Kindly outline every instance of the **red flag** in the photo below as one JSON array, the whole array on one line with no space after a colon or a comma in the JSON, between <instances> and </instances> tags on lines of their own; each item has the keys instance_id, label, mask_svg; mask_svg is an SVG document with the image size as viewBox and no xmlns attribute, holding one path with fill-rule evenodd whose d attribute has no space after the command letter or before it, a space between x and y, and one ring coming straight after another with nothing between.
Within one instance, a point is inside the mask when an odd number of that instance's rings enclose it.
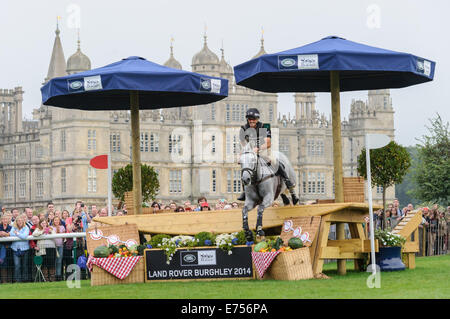
<instances>
[{"instance_id":1,"label":"red flag","mask_svg":"<svg viewBox=\"0 0 450 319\"><path fill-rule=\"evenodd\" d=\"M108 167L108 155L100 155L95 157L90 160L90 165L95 168L100 169L107 169Z\"/></svg>"}]
</instances>

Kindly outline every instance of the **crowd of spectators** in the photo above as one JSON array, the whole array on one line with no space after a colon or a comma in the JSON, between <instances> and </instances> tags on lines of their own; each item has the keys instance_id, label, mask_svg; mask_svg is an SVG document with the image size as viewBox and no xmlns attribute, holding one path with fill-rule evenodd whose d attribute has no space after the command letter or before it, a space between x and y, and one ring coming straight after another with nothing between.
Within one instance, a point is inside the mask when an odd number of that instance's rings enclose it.
<instances>
[{"instance_id":1,"label":"crowd of spectators","mask_svg":"<svg viewBox=\"0 0 450 319\"><path fill-rule=\"evenodd\" d=\"M439 208L439 205L435 204L430 207L425 206L416 208L422 210L422 221L419 227L419 241L420 251L419 255L429 256L433 255L446 254L448 250L448 241L450 226L450 205L445 210ZM386 211L386 217L384 218L382 208L374 213L374 224L376 228L394 229L403 219L408 213L414 210L414 207L411 203L401 209L397 198L392 203L388 204Z\"/></svg>"},{"instance_id":2,"label":"crowd of spectators","mask_svg":"<svg viewBox=\"0 0 450 319\"><path fill-rule=\"evenodd\" d=\"M41 237L45 235L68 233L85 232L95 216L109 216L106 206L99 211L95 205L91 205L90 210L82 201L76 201L73 211L63 210L55 210L55 204L48 202L45 212L34 213L31 207L27 207L21 212L16 207L7 212L6 207L2 207L0 214L1 221L0 226L0 237L17 237L21 239L16 241L0 241L0 279L2 283L13 282L33 282L41 276L41 280L50 281L57 281L67 278L67 267L76 262L81 256L85 256L86 239L79 236L74 244L74 238L56 238L46 239ZM29 236L35 237L30 241ZM88 276L85 271L84 277Z\"/></svg>"}]
</instances>

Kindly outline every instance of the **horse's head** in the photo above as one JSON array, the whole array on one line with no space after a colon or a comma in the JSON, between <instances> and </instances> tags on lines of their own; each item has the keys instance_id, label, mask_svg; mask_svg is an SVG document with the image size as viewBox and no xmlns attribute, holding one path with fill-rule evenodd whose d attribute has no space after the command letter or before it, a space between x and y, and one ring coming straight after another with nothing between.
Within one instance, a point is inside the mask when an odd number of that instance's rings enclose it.
<instances>
[{"instance_id":1,"label":"horse's head","mask_svg":"<svg viewBox=\"0 0 450 319\"><path fill-rule=\"evenodd\" d=\"M244 148L240 156L240 158L239 162L241 166L241 179L244 185L246 186L250 184L251 184L252 180L256 178L256 172L257 156L255 152L253 150L249 142Z\"/></svg>"}]
</instances>

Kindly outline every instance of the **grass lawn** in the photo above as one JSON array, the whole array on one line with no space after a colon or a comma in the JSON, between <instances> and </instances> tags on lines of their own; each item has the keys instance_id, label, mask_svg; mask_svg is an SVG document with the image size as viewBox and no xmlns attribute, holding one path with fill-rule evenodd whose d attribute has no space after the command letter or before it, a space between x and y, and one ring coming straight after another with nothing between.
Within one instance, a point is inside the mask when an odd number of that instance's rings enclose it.
<instances>
[{"instance_id":1,"label":"grass lawn","mask_svg":"<svg viewBox=\"0 0 450 319\"><path fill-rule=\"evenodd\" d=\"M5 299L29 298L36 299L112 299L116 298L125 299L188 299L247 299L300 299L311 298L318 299L322 298L347 299L385 298L389 299L416 298L450 298L450 255L441 256L416 258L416 269L397 272L381 272L381 288L368 289L366 283L369 273L353 272L353 262L347 262L347 276L338 276L336 272L336 264L326 264L323 272L332 278L328 279L316 279L296 281L252 280L220 281L166 282L140 284L103 286L91 287L90 282L86 280L81 282L81 289L69 289L65 282L12 284L0 284L0 298Z\"/></svg>"}]
</instances>

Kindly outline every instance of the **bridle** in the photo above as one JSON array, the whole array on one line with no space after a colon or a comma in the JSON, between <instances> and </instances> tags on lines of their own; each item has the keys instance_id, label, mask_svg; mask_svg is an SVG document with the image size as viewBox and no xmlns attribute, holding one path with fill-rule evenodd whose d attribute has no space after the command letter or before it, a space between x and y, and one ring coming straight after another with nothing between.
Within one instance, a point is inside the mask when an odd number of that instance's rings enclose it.
<instances>
[{"instance_id":1,"label":"bridle","mask_svg":"<svg viewBox=\"0 0 450 319\"><path fill-rule=\"evenodd\" d=\"M274 173L264 176L261 180L257 181L257 171L260 157L259 154L255 154L254 152L247 151L242 153L242 155L245 154L254 154L256 157L256 164L255 164L253 169L248 167L244 168L241 169L241 182L242 180L243 173L247 171L250 174L251 182L255 186L268 179L275 176L276 174Z\"/></svg>"}]
</instances>

